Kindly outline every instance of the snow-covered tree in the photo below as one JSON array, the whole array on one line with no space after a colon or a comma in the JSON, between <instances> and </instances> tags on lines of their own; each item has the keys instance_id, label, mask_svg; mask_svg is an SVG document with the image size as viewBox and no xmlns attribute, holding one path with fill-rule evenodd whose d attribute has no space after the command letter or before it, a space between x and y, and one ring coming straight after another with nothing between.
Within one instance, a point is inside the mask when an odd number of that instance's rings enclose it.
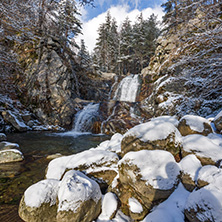
<instances>
[{"instance_id":1,"label":"snow-covered tree","mask_svg":"<svg viewBox=\"0 0 222 222\"><path fill-rule=\"evenodd\" d=\"M89 53L87 50L87 47L86 49L85 43L83 39L81 39L81 43L79 52L78 53L78 57L79 63L82 68L86 70L89 70L90 69L91 61Z\"/></svg>"}]
</instances>

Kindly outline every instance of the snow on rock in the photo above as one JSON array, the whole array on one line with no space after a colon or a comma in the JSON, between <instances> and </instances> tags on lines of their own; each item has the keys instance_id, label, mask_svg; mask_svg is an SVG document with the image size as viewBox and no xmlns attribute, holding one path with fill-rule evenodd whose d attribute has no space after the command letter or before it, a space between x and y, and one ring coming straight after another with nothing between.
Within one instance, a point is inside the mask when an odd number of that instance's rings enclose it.
<instances>
[{"instance_id":1,"label":"snow on rock","mask_svg":"<svg viewBox=\"0 0 222 222\"><path fill-rule=\"evenodd\" d=\"M158 222L162 221L167 222L184 222L184 214L183 212L185 207L186 201L189 195L189 192L184 188L182 184L179 184L178 188L174 191L168 199L153 209L151 213L146 216L142 222Z\"/></svg>"},{"instance_id":2,"label":"snow on rock","mask_svg":"<svg viewBox=\"0 0 222 222\"><path fill-rule=\"evenodd\" d=\"M77 169L85 171L86 173L90 173L97 170L107 170L107 169L111 170L116 170L116 165L119 159L119 157L115 153L103 150L95 149L90 149L77 154L57 158L53 160L49 163L48 168L46 175L46 178L61 179L62 176L67 169Z\"/></svg>"},{"instance_id":3,"label":"snow on rock","mask_svg":"<svg viewBox=\"0 0 222 222\"><path fill-rule=\"evenodd\" d=\"M110 221L110 220L106 222L132 222L134 221L129 217L124 214L121 210L118 210L116 215L115 218L114 218Z\"/></svg>"},{"instance_id":4,"label":"snow on rock","mask_svg":"<svg viewBox=\"0 0 222 222\"><path fill-rule=\"evenodd\" d=\"M92 180L82 173L78 171L70 170L64 176L60 184L60 187L58 193L58 201L59 199L58 211L68 211L70 210L74 212L80 207L80 203L91 199L96 203L101 199L102 195L99 187L97 183L93 180Z\"/></svg>"},{"instance_id":5,"label":"snow on rock","mask_svg":"<svg viewBox=\"0 0 222 222\"><path fill-rule=\"evenodd\" d=\"M170 134L175 133L175 141L179 143L180 141L181 143L181 136L179 132L175 126L171 123L170 122L158 121L158 118L157 120L153 120L149 122L137 125L124 134L123 137L126 137L131 136L139 138L140 140L144 142L157 140L161 140L166 139L169 135Z\"/></svg>"},{"instance_id":6,"label":"snow on rock","mask_svg":"<svg viewBox=\"0 0 222 222\"><path fill-rule=\"evenodd\" d=\"M93 180L89 178L81 172L73 170L69 170L64 176L60 184L60 187L58 193L58 200L57 221L77 221L86 222L91 221L97 218L100 212L101 208L101 200L102 196L99 185Z\"/></svg>"},{"instance_id":7,"label":"snow on rock","mask_svg":"<svg viewBox=\"0 0 222 222\"><path fill-rule=\"evenodd\" d=\"M189 196L186 205L185 213L187 218L192 222L197 221L202 221L200 222L209 221L221 222L222 208L222 186L221 188L222 180L222 171L213 166L205 166L200 170L198 178L199 179L207 181L209 184L205 186L198 190L192 192Z\"/></svg>"},{"instance_id":8,"label":"snow on rock","mask_svg":"<svg viewBox=\"0 0 222 222\"><path fill-rule=\"evenodd\" d=\"M21 153L22 152L16 149L7 149L5 150L1 150L0 153L0 163L4 163L15 162L22 161L24 158L23 154Z\"/></svg>"},{"instance_id":9,"label":"snow on rock","mask_svg":"<svg viewBox=\"0 0 222 222\"><path fill-rule=\"evenodd\" d=\"M172 116L161 116L151 119L151 121L162 122L167 122L172 123L176 128L178 126L179 122L176 117Z\"/></svg>"},{"instance_id":10,"label":"snow on rock","mask_svg":"<svg viewBox=\"0 0 222 222\"><path fill-rule=\"evenodd\" d=\"M222 159L222 148L221 143L217 142L220 140L219 138L215 139L211 139L210 137L206 137L202 135L194 134L193 135L189 135L183 138L183 150L188 153L193 153L197 156L201 158L202 165L205 161L209 161L206 163L210 164L214 164L217 161L221 159Z\"/></svg>"},{"instance_id":11,"label":"snow on rock","mask_svg":"<svg viewBox=\"0 0 222 222\"><path fill-rule=\"evenodd\" d=\"M201 134L207 136L208 134L213 132L212 130L210 121L202 117L193 115L184 115L186 116L182 117L179 123L178 128L180 132L183 136L186 136L192 134Z\"/></svg>"},{"instance_id":12,"label":"snow on rock","mask_svg":"<svg viewBox=\"0 0 222 222\"><path fill-rule=\"evenodd\" d=\"M58 180L50 179L47 179L40 181L37 183L32 185L25 191L24 196L24 200L26 205L30 207L34 207L37 208L41 206L41 205L45 203L49 203L50 205L51 206L56 204L56 199L58 191L59 186L59 182Z\"/></svg>"},{"instance_id":13,"label":"snow on rock","mask_svg":"<svg viewBox=\"0 0 222 222\"><path fill-rule=\"evenodd\" d=\"M128 200L129 208L132 213L138 213L138 214L142 213L143 209L143 208L139 201L135 198L129 198Z\"/></svg>"},{"instance_id":14,"label":"snow on rock","mask_svg":"<svg viewBox=\"0 0 222 222\"><path fill-rule=\"evenodd\" d=\"M18 131L23 132L31 129L27 126L22 119L22 118L19 113L18 115L17 113L17 115L14 113L8 110L7 111L3 111L2 114L3 117L5 121L11 123L15 129L16 128Z\"/></svg>"},{"instance_id":15,"label":"snow on rock","mask_svg":"<svg viewBox=\"0 0 222 222\"><path fill-rule=\"evenodd\" d=\"M21 151L19 149L18 151L19 145L15 143L12 143L4 141L5 142L0 142L0 163L5 163L21 161L25 158L24 157Z\"/></svg>"},{"instance_id":16,"label":"snow on rock","mask_svg":"<svg viewBox=\"0 0 222 222\"><path fill-rule=\"evenodd\" d=\"M38 183L34 184L27 189L24 194L20 202L19 207L19 216L25 221L31 222L52 221L56 221L57 208L56 204L58 191L60 182L57 180L49 179L51 180L48 179L40 181Z\"/></svg>"},{"instance_id":17,"label":"snow on rock","mask_svg":"<svg viewBox=\"0 0 222 222\"><path fill-rule=\"evenodd\" d=\"M132 128L127 132L123 135L123 138L121 144L121 156L123 156L128 152L132 151L136 151L145 149L150 150L160 149L169 151L170 152L175 156L180 152L181 146L180 148L181 142L181 135L177 128L169 121L169 118L165 118L161 117L163 118L159 118L153 119L153 120L146 123L140 124ZM163 121L165 120L169 122L167 122Z\"/></svg>"},{"instance_id":18,"label":"snow on rock","mask_svg":"<svg viewBox=\"0 0 222 222\"><path fill-rule=\"evenodd\" d=\"M129 175L134 182L136 182L136 177L138 176L142 177L139 179L145 181L146 185L150 185L156 189L167 190L172 189L177 182L177 177L179 174L179 168L172 154L166 151L160 150L143 150L135 152L130 152L125 155L122 160L119 161L119 168L121 165L136 166L138 170L130 173Z\"/></svg>"},{"instance_id":19,"label":"snow on rock","mask_svg":"<svg viewBox=\"0 0 222 222\"><path fill-rule=\"evenodd\" d=\"M192 154L183 158L179 163L179 165L181 169L182 174L181 175L181 179L184 186L190 192L194 190L196 186L196 182L197 176L199 171L202 166L201 163L194 154Z\"/></svg>"},{"instance_id":20,"label":"snow on rock","mask_svg":"<svg viewBox=\"0 0 222 222\"><path fill-rule=\"evenodd\" d=\"M216 182L214 181L216 180L220 180L222 184L222 170L218 168L215 166L211 165L207 165L207 166L202 167L198 174L198 178L197 179L199 187L202 187L208 184Z\"/></svg>"},{"instance_id":21,"label":"snow on rock","mask_svg":"<svg viewBox=\"0 0 222 222\"><path fill-rule=\"evenodd\" d=\"M198 172L202 166L201 163L194 154L191 154L187 156L182 159L179 163L179 165L181 169L184 174L188 174L194 182L195 181L196 181L198 173Z\"/></svg>"},{"instance_id":22,"label":"snow on rock","mask_svg":"<svg viewBox=\"0 0 222 222\"><path fill-rule=\"evenodd\" d=\"M101 222L108 221L114 217L117 211L118 203L117 198L115 194L111 192L109 192L105 194L102 201L102 212L99 217L98 216L97 222Z\"/></svg>"},{"instance_id":23,"label":"snow on rock","mask_svg":"<svg viewBox=\"0 0 222 222\"><path fill-rule=\"evenodd\" d=\"M122 134L118 133L117 133L113 135L110 140L108 140L104 141L97 146L96 149L106 150L111 152L120 153L121 151L121 143L123 136Z\"/></svg>"}]
</instances>

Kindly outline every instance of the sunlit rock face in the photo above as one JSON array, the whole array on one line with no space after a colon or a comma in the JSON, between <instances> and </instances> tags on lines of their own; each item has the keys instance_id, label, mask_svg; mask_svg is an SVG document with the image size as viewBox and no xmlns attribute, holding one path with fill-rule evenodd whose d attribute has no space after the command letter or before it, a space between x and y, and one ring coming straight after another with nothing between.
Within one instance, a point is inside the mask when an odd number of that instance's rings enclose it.
<instances>
[{"instance_id":1,"label":"sunlit rock face","mask_svg":"<svg viewBox=\"0 0 222 222\"><path fill-rule=\"evenodd\" d=\"M23 97L25 102L44 123L63 126L71 124L72 120L72 116L75 112L73 100L77 92L74 66L72 66L71 62L71 58L67 55L63 57L61 52L59 43L54 39L50 38L45 41L41 43L42 51L40 55L35 58L34 62L28 64L30 64L27 68L25 74L25 79L23 79L23 85L22 85L25 90L26 96Z\"/></svg>"}]
</instances>

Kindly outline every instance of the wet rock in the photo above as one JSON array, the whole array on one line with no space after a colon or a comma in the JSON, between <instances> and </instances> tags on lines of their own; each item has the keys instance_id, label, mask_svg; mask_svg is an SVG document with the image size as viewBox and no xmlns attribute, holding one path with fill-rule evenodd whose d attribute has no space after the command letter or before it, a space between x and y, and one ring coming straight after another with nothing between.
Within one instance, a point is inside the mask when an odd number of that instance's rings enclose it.
<instances>
[{"instance_id":1,"label":"wet rock","mask_svg":"<svg viewBox=\"0 0 222 222\"><path fill-rule=\"evenodd\" d=\"M17 162L22 161L24 158L23 154L18 150L19 146L18 144L6 142L1 142L0 145L0 163L4 163Z\"/></svg>"},{"instance_id":2,"label":"wet rock","mask_svg":"<svg viewBox=\"0 0 222 222\"><path fill-rule=\"evenodd\" d=\"M211 133L213 132L209 121L206 119L202 117L198 116L190 115L186 115L181 119L179 123L178 128L182 136L186 136L192 134L200 134L206 136Z\"/></svg>"},{"instance_id":3,"label":"wet rock","mask_svg":"<svg viewBox=\"0 0 222 222\"><path fill-rule=\"evenodd\" d=\"M83 174L77 171L71 170L66 173L60 184L60 187L58 193L58 206L57 221L60 222L79 221L83 222L87 222L95 220L98 216L101 210L101 203L102 195L98 184Z\"/></svg>"},{"instance_id":4,"label":"wet rock","mask_svg":"<svg viewBox=\"0 0 222 222\"><path fill-rule=\"evenodd\" d=\"M22 117L18 114L16 114L8 110L9 111L4 111L3 110L2 115L5 121L11 124L12 124L12 126L16 129L21 132L24 132L30 129L24 122L22 119Z\"/></svg>"}]
</instances>

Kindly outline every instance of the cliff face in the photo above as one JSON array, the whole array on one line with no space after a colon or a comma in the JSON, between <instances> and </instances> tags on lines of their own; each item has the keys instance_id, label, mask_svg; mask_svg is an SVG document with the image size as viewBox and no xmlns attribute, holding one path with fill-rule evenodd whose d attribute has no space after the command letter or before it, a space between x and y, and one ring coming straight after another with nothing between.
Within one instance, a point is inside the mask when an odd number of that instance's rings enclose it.
<instances>
[{"instance_id":1,"label":"cliff face","mask_svg":"<svg viewBox=\"0 0 222 222\"><path fill-rule=\"evenodd\" d=\"M74 54L70 51L63 52L59 43L55 38L48 38L48 39L40 42L36 55L33 59L30 59L31 55L27 56L27 54L20 60L26 64L24 73L19 76L19 87L23 92L19 94L22 101L29 109L33 111L36 115L43 123L48 124L57 125L65 127L69 127L72 125L73 117L76 112L82 105L77 102L76 98L80 98L86 100L104 100L108 95L106 81L100 80L99 82L92 77L90 78L79 66L75 61Z\"/></svg>"},{"instance_id":2,"label":"cliff face","mask_svg":"<svg viewBox=\"0 0 222 222\"><path fill-rule=\"evenodd\" d=\"M205 27L206 23L201 23L203 15L202 15L178 27L177 31L167 33L158 38L157 43L157 48L154 56L151 60L149 66L142 71L144 81L141 98L143 99L142 104L152 116L167 115L165 114L182 116L189 113L204 116L216 115L222 107L222 55L221 51L222 47L221 42L222 31L221 24L216 22L210 27Z\"/></svg>"}]
</instances>

